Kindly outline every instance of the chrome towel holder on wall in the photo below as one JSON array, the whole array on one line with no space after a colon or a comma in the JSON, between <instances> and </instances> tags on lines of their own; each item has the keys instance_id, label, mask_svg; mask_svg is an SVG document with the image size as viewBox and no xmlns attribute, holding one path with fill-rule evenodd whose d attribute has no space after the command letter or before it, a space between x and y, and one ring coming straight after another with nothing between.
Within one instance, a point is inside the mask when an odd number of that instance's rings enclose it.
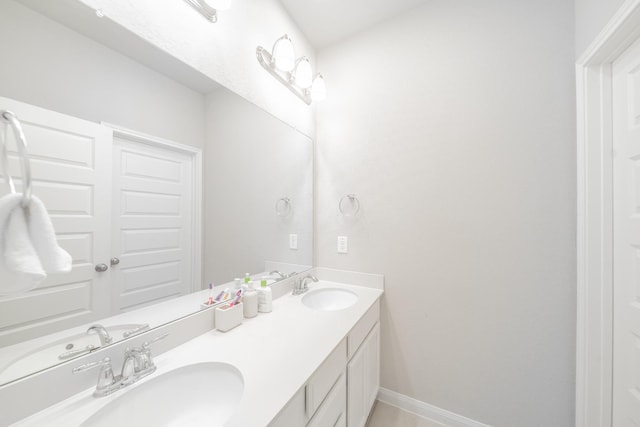
<instances>
[{"instance_id":1,"label":"chrome towel holder on wall","mask_svg":"<svg viewBox=\"0 0 640 427\"><path fill-rule=\"evenodd\" d=\"M291 201L289 197L283 197L279 199L276 202L275 208L277 216L284 217L289 215L291 211L292 207L291 205Z\"/></svg>"},{"instance_id":2,"label":"chrome towel holder on wall","mask_svg":"<svg viewBox=\"0 0 640 427\"><path fill-rule=\"evenodd\" d=\"M0 115L4 121L11 125L17 143L18 151L22 172L23 194L21 205L24 208L28 207L31 201L32 191L32 181L31 168L27 148L26 138L19 120L15 113L3 109ZM6 123L3 123L3 128L0 132L0 142L2 146L1 164L6 183L12 195L16 193L15 185L9 171L7 140L7 128Z\"/></svg>"},{"instance_id":3,"label":"chrome towel holder on wall","mask_svg":"<svg viewBox=\"0 0 640 427\"><path fill-rule=\"evenodd\" d=\"M355 216L359 212L360 208L360 203L358 199L355 194L347 194L340 199L338 206L340 213L345 216ZM348 200L348 204L346 203Z\"/></svg>"}]
</instances>

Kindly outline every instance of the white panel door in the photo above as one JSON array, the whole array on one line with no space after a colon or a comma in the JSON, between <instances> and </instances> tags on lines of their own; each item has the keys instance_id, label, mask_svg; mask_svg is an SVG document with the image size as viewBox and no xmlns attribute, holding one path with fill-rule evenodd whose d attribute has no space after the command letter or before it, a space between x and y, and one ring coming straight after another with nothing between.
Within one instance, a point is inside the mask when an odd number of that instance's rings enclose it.
<instances>
[{"instance_id":1,"label":"white panel door","mask_svg":"<svg viewBox=\"0 0 640 427\"><path fill-rule=\"evenodd\" d=\"M194 275L192 270L194 237L194 158L190 154L159 146L151 145L117 136L114 140L113 175L113 227L112 254L121 261L112 270L115 280L114 304L115 312L127 311L191 292L194 284Z\"/></svg>"},{"instance_id":2,"label":"white panel door","mask_svg":"<svg viewBox=\"0 0 640 427\"><path fill-rule=\"evenodd\" d=\"M0 97L0 110L12 110L20 119L27 141L33 175L33 194L43 201L52 220L60 246L72 255L73 267L71 273L51 275L35 289L30 292L13 296L0 297L0 346L8 345L104 317L109 311L109 271L99 274L93 267L100 263L108 263L110 249L103 244L108 240L110 224L111 131L103 126L12 100ZM20 171L14 139L9 131L10 167L15 179L20 177ZM0 185L0 196L8 192L4 180Z\"/></svg>"},{"instance_id":3,"label":"white panel door","mask_svg":"<svg viewBox=\"0 0 640 427\"><path fill-rule=\"evenodd\" d=\"M614 306L613 427L640 427L640 39L613 65L614 119Z\"/></svg>"}]
</instances>

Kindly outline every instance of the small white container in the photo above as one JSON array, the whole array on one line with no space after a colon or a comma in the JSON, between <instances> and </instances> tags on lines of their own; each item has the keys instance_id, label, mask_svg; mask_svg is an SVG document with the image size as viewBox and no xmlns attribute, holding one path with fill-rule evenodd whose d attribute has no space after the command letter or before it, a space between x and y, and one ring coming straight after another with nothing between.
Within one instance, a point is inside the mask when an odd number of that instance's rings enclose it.
<instances>
[{"instance_id":1,"label":"small white container","mask_svg":"<svg viewBox=\"0 0 640 427\"><path fill-rule=\"evenodd\" d=\"M244 294L242 298L244 317L247 318L252 318L258 315L258 295L257 291L253 288L253 282L249 282L247 291Z\"/></svg>"},{"instance_id":2,"label":"small white container","mask_svg":"<svg viewBox=\"0 0 640 427\"><path fill-rule=\"evenodd\" d=\"M220 331L225 332L241 324L243 319L243 303L240 302L231 307L230 304L225 304L215 309L215 328Z\"/></svg>"},{"instance_id":3,"label":"small white container","mask_svg":"<svg viewBox=\"0 0 640 427\"><path fill-rule=\"evenodd\" d=\"M272 292L271 288L267 286L267 282L266 277L263 277L261 281L261 286L258 290L258 311L262 313L267 313L272 311Z\"/></svg>"}]
</instances>

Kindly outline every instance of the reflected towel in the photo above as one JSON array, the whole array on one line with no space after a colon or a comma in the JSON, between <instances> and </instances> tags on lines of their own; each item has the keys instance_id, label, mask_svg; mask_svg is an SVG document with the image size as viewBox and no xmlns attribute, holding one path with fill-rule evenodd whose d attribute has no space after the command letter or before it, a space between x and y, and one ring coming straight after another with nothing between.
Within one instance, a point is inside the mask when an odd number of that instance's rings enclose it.
<instances>
[{"instance_id":1,"label":"reflected towel","mask_svg":"<svg viewBox=\"0 0 640 427\"><path fill-rule=\"evenodd\" d=\"M44 205L37 197L33 196L30 204L26 209L21 206L22 194L9 194L0 198L0 295L25 292L34 288L51 273L67 272L71 270L72 262L71 256L58 246L52 224Z\"/></svg>"}]
</instances>

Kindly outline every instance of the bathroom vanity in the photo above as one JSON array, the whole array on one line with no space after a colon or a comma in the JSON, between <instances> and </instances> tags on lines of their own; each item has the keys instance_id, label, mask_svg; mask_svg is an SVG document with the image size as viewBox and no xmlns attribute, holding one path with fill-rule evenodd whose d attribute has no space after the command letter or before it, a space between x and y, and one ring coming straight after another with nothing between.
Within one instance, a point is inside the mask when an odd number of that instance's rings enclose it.
<instances>
[{"instance_id":1,"label":"bathroom vanity","mask_svg":"<svg viewBox=\"0 0 640 427\"><path fill-rule=\"evenodd\" d=\"M94 398L92 387L18 422L15 426L53 426L100 425L101 414L112 414L133 390L140 396L151 382L181 369L187 371L191 367L228 366L219 381L204 374L196 387L224 390L227 383L230 397L234 388L241 387L236 396L203 403L189 411L207 413L206 407L211 406L210 418L190 421L191 425L212 425L244 427L341 426L360 427L364 425L376 397L379 385L379 301L382 294L382 276L367 275L376 279L362 281L366 286L355 286L324 279L320 273L320 281L309 285L310 290L302 295L293 295L289 292L273 301L273 313L262 313L253 319L245 319L241 325L225 333L214 329L153 358L158 370L146 378L106 397ZM149 410L170 407L169 413L181 414L181 403L175 403L175 395L186 394L187 385L181 389L160 391ZM72 369L100 357L90 356L64 365L70 378ZM346 307L340 303L342 293L353 296ZM163 331L151 331L146 334L151 340ZM98 371L81 373L97 377ZM314 295L321 295L322 301L308 302L317 299ZM114 371L119 372L119 364L114 362ZM139 406L140 411L148 410Z\"/></svg>"}]
</instances>

